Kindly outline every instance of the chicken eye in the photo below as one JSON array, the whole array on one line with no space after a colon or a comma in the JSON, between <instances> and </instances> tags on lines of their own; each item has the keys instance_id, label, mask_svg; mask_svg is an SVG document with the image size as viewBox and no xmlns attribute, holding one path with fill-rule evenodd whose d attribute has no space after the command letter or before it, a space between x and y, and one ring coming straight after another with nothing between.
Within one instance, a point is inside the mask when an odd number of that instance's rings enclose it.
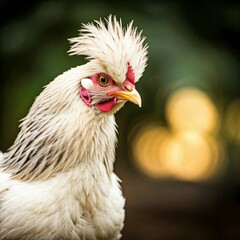
<instances>
[{"instance_id":1,"label":"chicken eye","mask_svg":"<svg viewBox=\"0 0 240 240\"><path fill-rule=\"evenodd\" d=\"M105 87L109 85L109 80L106 76L100 75L98 79L98 82L100 86Z\"/></svg>"}]
</instances>

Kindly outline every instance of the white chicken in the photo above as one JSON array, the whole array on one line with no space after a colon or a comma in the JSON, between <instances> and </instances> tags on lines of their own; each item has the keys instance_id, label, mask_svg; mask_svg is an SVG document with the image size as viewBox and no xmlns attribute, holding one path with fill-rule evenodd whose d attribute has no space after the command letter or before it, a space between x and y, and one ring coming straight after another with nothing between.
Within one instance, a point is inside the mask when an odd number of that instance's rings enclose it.
<instances>
[{"instance_id":1,"label":"white chicken","mask_svg":"<svg viewBox=\"0 0 240 240\"><path fill-rule=\"evenodd\" d=\"M135 84L143 74L147 61L147 46L144 42L145 38L141 36L131 22L127 27L123 27L121 21L110 15L108 18L83 25L78 37L69 40L72 44L70 54L84 55L89 60L86 64L70 69L57 77L49 83L35 101L26 117L22 120L20 131L14 143L6 153L0 153L0 240L31 240L74 239L88 240L103 239L112 240L121 238L121 233L124 223L124 205L125 201L121 191L118 178L113 171L116 141L116 126L114 115L128 100L141 106L141 98L135 88Z\"/></svg>"}]
</instances>

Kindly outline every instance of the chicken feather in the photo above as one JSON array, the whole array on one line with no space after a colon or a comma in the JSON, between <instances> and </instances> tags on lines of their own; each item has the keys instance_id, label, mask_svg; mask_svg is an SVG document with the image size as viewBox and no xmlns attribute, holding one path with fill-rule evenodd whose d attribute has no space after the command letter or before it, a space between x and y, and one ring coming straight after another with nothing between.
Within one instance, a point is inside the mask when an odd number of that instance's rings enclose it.
<instances>
[{"instance_id":1,"label":"chicken feather","mask_svg":"<svg viewBox=\"0 0 240 240\"><path fill-rule=\"evenodd\" d=\"M80 32L80 36L71 40L72 46L70 54L86 55L89 60L86 64L70 69L57 77L49 83L35 100L27 115L20 124L20 131L15 141L5 154L0 152L0 240L51 240L58 239L95 240L99 239L116 240L121 238L121 233L124 223L124 208L125 200L122 194L118 178L113 171L113 166L115 158L115 149L117 141L114 113L124 105L125 101L116 98L116 104L107 112L102 112L97 107L97 101L110 99L102 86L94 87L90 77L97 73L105 73L112 77L112 82L114 89L118 88L123 92L122 97L128 98L128 94L140 98L134 93L130 93L146 67L147 57L147 46L143 44L144 38L139 35L131 22L125 29L122 25L121 20L117 21L116 17L109 16L105 21L100 20L92 24L85 24ZM85 87L84 91L92 95L92 104L87 105L81 98L79 92ZM129 64L131 64L131 87L127 86ZM81 86L81 79L85 82L85 86ZM125 77L125 85L122 85Z\"/></svg>"}]
</instances>

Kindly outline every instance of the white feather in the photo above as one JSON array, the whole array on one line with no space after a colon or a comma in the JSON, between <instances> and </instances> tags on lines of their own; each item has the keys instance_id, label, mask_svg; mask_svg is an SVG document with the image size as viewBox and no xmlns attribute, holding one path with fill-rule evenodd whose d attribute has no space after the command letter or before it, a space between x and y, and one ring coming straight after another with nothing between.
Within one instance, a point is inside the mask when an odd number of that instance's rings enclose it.
<instances>
[{"instance_id":1,"label":"white feather","mask_svg":"<svg viewBox=\"0 0 240 240\"><path fill-rule=\"evenodd\" d=\"M2 170L0 168L0 239L81 239L96 239L100 238L113 239L120 239L124 218L124 199L120 190L117 178L113 172L113 166L115 155L116 133L114 116L110 114L102 114L95 108L90 108L83 103L79 97L79 79L84 79L91 71L93 62L82 66L74 68L59 76L47 86L36 99L28 114L22 122L20 132L13 145L6 154L0 154Z\"/></svg>"},{"instance_id":2,"label":"white feather","mask_svg":"<svg viewBox=\"0 0 240 240\"><path fill-rule=\"evenodd\" d=\"M60 75L45 87L41 94L37 97L28 114L22 121L20 131L12 147L4 154L0 153L0 240L49 240L56 239L91 240L104 239L113 240L120 239L124 218L124 201L117 176L113 172L113 165L115 157L116 135L116 125L113 113L119 109L124 103L119 103L118 107L108 113L101 113L96 106L89 107L78 97L81 84L87 89L93 86L87 77L100 72L106 72L115 76L120 83L126 74L126 67L129 61L134 69L137 80L141 76L146 64L146 47L142 45L143 40L130 23L126 30L122 28L122 23L109 16L106 27L102 21L97 22L97 26L91 24L85 25L81 32L81 36L73 40L74 44L71 50L72 53L88 55L92 59L89 63L72 69Z\"/></svg>"},{"instance_id":3,"label":"white feather","mask_svg":"<svg viewBox=\"0 0 240 240\"><path fill-rule=\"evenodd\" d=\"M80 31L80 36L69 40L73 44L70 51L71 54L86 55L88 59L95 60L98 64L103 65L106 70L115 81L121 83L125 80L127 69L127 65L129 62L133 69L136 83L140 78L145 70L147 59L147 45L144 44L145 37L140 36L142 32L138 33L136 28L133 27L133 21L127 27L123 29L121 19L118 23L117 18L110 15L109 18L104 21L96 21L96 24L88 23L90 24L84 24L82 29Z\"/></svg>"},{"instance_id":4,"label":"white feather","mask_svg":"<svg viewBox=\"0 0 240 240\"><path fill-rule=\"evenodd\" d=\"M91 79L87 78L85 78L81 80L81 84L84 88L88 90L93 89L94 85Z\"/></svg>"}]
</instances>

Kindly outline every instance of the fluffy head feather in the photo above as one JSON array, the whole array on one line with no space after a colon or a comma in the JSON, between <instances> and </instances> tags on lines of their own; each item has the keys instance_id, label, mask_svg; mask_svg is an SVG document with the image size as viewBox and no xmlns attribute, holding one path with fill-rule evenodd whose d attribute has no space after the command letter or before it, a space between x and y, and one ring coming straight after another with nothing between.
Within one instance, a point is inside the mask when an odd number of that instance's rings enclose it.
<instances>
[{"instance_id":1,"label":"fluffy head feather","mask_svg":"<svg viewBox=\"0 0 240 240\"><path fill-rule=\"evenodd\" d=\"M137 34L137 28L133 27L133 20L126 28L122 27L122 22L111 16L111 15L104 21L95 21L95 24L90 23L84 24L78 37L69 40L73 44L70 50L70 54L85 55L88 59L97 61L97 64L102 65L102 66L116 82L123 83L126 77L128 63L132 66L135 77L135 82L137 82L142 75L146 66L147 58L147 45L144 44L145 37L141 37L141 32Z\"/></svg>"}]
</instances>

